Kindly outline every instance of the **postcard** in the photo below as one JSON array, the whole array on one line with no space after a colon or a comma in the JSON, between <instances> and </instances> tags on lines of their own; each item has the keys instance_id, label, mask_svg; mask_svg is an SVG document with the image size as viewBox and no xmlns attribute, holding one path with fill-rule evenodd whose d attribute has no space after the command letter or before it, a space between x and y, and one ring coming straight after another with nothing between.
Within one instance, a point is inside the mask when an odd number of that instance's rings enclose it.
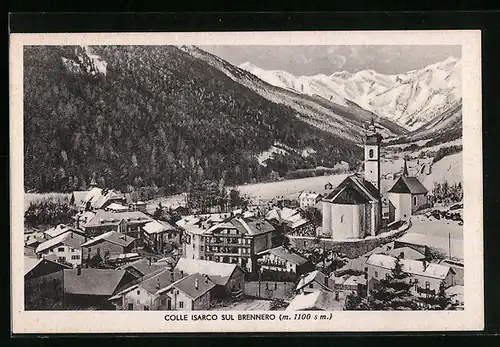
<instances>
[{"instance_id":1,"label":"postcard","mask_svg":"<svg viewBox=\"0 0 500 347\"><path fill-rule=\"evenodd\" d=\"M281 332L478 331L484 328L483 267L482 141L480 31L431 31L253 32L26 34L10 34L10 80L12 333Z\"/></svg>"}]
</instances>

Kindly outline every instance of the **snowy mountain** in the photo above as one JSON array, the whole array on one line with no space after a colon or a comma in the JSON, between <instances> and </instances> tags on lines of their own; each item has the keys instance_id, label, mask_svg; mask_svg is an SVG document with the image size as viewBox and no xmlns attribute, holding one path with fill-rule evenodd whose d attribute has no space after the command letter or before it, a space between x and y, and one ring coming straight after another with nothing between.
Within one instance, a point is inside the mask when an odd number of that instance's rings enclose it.
<instances>
[{"instance_id":1,"label":"snowy mountain","mask_svg":"<svg viewBox=\"0 0 500 347\"><path fill-rule=\"evenodd\" d=\"M298 118L314 126L347 140L361 145L365 129L371 118L375 116L379 126L381 134L385 137L403 135L409 131L389 120L379 118L371 112L348 100L340 99L326 99L318 96L313 93L302 93L296 90L297 84L284 85L288 81L294 81L293 75L283 71L273 74L273 80L266 81L245 70L250 69L259 74L265 74L265 70L260 69L250 64L246 64L239 68L216 56L194 46L181 46L180 49L196 58L204 61L221 71L234 81L250 89L273 103L285 105L291 108L295 111ZM278 86L274 85L282 83Z\"/></svg>"},{"instance_id":2,"label":"snowy mountain","mask_svg":"<svg viewBox=\"0 0 500 347\"><path fill-rule=\"evenodd\" d=\"M420 70L413 70L403 74L395 75L384 75L372 70L365 70L354 73L343 71L334 73L328 76L323 74L311 76L295 76L287 72L278 70L264 70L250 63L243 63L239 67L251 73L270 84L306 95L317 95L337 104L345 106L351 101L362 107L411 131L415 130L447 111L461 101L461 61L455 57L450 57L444 61L430 65Z\"/></svg>"}]
</instances>

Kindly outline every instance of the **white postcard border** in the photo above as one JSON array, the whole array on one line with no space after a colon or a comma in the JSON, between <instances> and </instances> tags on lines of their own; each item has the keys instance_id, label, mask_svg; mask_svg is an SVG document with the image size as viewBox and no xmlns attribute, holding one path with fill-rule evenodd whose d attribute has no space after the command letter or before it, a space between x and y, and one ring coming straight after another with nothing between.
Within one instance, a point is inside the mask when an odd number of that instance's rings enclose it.
<instances>
[{"instance_id":1,"label":"white postcard border","mask_svg":"<svg viewBox=\"0 0 500 347\"><path fill-rule=\"evenodd\" d=\"M154 332L318 332L339 331L352 332L375 331L453 331L480 330L484 328L482 163L481 108L481 36L479 30L445 30L441 31L363 31L341 32L316 31L302 32L280 32L160 33L10 34L10 113L11 181L11 252L12 333L131 333ZM340 311L332 312L332 320L293 320L281 321L278 317L283 311L252 312L220 311L194 312L198 314L216 314L218 319L214 321L182 321L168 322L164 319L166 314L180 315L185 314L180 312L150 311L145 312L123 311L24 311L23 258L24 196L23 117L23 45L69 45L73 44L92 45L166 45L182 45L187 44L208 45L402 45L410 43L414 45L462 45L463 135L463 175L464 197L464 238L465 284L464 289L465 311L374 312ZM242 320L222 321L222 314L231 315L237 320L239 314L257 314L261 313L277 315L275 320L246 321Z\"/></svg>"}]
</instances>

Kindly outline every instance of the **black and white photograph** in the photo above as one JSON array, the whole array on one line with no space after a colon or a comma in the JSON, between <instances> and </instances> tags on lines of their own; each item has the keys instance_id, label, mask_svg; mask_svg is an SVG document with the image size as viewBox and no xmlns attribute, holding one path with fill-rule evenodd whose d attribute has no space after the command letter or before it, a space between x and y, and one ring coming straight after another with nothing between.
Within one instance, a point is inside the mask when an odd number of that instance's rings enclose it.
<instances>
[{"instance_id":1,"label":"black and white photograph","mask_svg":"<svg viewBox=\"0 0 500 347\"><path fill-rule=\"evenodd\" d=\"M19 88L20 112L11 115L11 123L18 122L20 163L18 201L23 210L12 229L13 249L22 297L19 309L33 317L49 312L123 314L116 311L157 311L139 315L169 324L213 321L251 325L294 324L336 324L347 310L374 320L373 311L394 311L460 314L482 310L477 298L466 294L482 288L482 273L478 273L482 234L481 205L474 190L481 185L480 158L468 159L478 153L473 147L481 141L481 114L477 104L465 104L479 93L470 59L460 39L421 40L385 40L321 43L313 41L230 43L228 33L221 39L165 43L82 40L38 43L34 40L19 44ZM24 254L20 254L22 226Z\"/></svg>"}]
</instances>

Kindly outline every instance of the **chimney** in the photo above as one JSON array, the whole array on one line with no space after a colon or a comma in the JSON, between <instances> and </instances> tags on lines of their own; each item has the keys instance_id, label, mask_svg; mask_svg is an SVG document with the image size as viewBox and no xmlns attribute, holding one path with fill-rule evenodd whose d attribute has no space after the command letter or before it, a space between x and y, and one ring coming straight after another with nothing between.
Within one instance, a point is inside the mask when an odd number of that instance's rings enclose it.
<instances>
[{"instance_id":1,"label":"chimney","mask_svg":"<svg viewBox=\"0 0 500 347\"><path fill-rule=\"evenodd\" d=\"M208 284L209 283L209 279L208 275L203 276L205 277L205 283Z\"/></svg>"},{"instance_id":2,"label":"chimney","mask_svg":"<svg viewBox=\"0 0 500 347\"><path fill-rule=\"evenodd\" d=\"M80 276L81 274L81 268L79 264L77 267L77 276Z\"/></svg>"},{"instance_id":3,"label":"chimney","mask_svg":"<svg viewBox=\"0 0 500 347\"><path fill-rule=\"evenodd\" d=\"M174 280L174 272L171 270L169 270L170 278L170 280L173 284Z\"/></svg>"},{"instance_id":4,"label":"chimney","mask_svg":"<svg viewBox=\"0 0 500 347\"><path fill-rule=\"evenodd\" d=\"M427 261L426 260L422 260L424 261L422 262L424 271L425 271L428 265Z\"/></svg>"},{"instance_id":5,"label":"chimney","mask_svg":"<svg viewBox=\"0 0 500 347\"><path fill-rule=\"evenodd\" d=\"M198 290L199 286L199 282L198 279L195 279L194 285L196 290Z\"/></svg>"},{"instance_id":6,"label":"chimney","mask_svg":"<svg viewBox=\"0 0 500 347\"><path fill-rule=\"evenodd\" d=\"M161 279L157 278L156 290L157 288L159 290L161 288L160 284L160 280Z\"/></svg>"},{"instance_id":7,"label":"chimney","mask_svg":"<svg viewBox=\"0 0 500 347\"><path fill-rule=\"evenodd\" d=\"M180 272L181 278L185 277L184 276L184 273L182 269Z\"/></svg>"},{"instance_id":8,"label":"chimney","mask_svg":"<svg viewBox=\"0 0 500 347\"><path fill-rule=\"evenodd\" d=\"M325 276L324 281L325 286L329 287L328 278L329 277Z\"/></svg>"}]
</instances>

